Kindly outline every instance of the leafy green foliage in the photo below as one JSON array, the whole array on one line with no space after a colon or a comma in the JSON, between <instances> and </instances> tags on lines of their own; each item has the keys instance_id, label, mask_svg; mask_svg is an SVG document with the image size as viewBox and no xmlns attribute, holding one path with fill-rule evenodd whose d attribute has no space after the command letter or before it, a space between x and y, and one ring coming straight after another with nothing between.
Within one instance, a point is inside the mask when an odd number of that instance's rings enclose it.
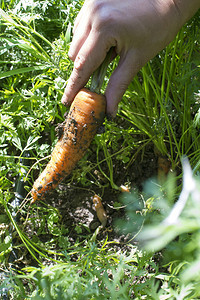
<instances>
[{"instance_id":1,"label":"leafy green foliage","mask_svg":"<svg viewBox=\"0 0 200 300\"><path fill-rule=\"evenodd\" d=\"M200 48L200 36L198 30L198 24L199 16L197 13L197 17L189 24L182 28L174 41L155 58L144 67L134 79L126 93L124 103L121 104L121 112L130 122L136 128L143 132L147 138L153 142L156 150L162 155L168 156L171 161L173 169L179 163L182 156L185 155L191 156L193 168L196 161L199 161L199 131L194 125L194 116L197 112L198 108L195 96L199 88L199 71L198 67L199 63L198 55Z\"/></svg>"},{"instance_id":2,"label":"leafy green foliage","mask_svg":"<svg viewBox=\"0 0 200 300\"><path fill-rule=\"evenodd\" d=\"M0 180L0 231L1 235L0 256L1 267L0 280L0 298L6 292L10 299L117 299L196 299L200 298L199 281L199 186L198 178L193 176L188 165L183 169L183 188L180 192L180 177L170 176L161 188L154 178L145 184L143 192L135 190L114 202L114 209L120 211L122 205L126 207L125 221L120 220L115 226L116 230L122 229L130 234L130 240L125 244L115 240L109 240L109 234L99 241L97 237L103 232L99 226L93 234L86 225L79 223L72 225L78 239L72 243L69 232L72 228L67 228L58 209L45 203L37 207L31 207L24 201L16 214L21 216L18 225L10 203L14 197L14 184L19 175L24 175L21 165L21 159L26 158L31 162L32 168L24 167L28 173L26 189L29 191L36 174L42 169L56 141L55 126L62 121L66 110L60 102L66 81L72 70L73 66L67 55L74 21L83 1L46 0L42 1L4 0L0 3ZM155 144L155 152L169 157L173 169L180 165L180 159L184 153L189 157L195 175L199 173L199 16L198 13L179 33L173 42L141 70L131 83L120 106L116 120L111 121L105 120L105 132L96 136L88 152L74 171L68 182L77 182L90 190L95 186L103 193L106 188L111 188L117 192L120 188L117 183L115 173L117 164L122 170L129 169L139 152L145 153L147 145ZM11 263L9 259L14 251L19 251L20 260ZM115 61L109 66L104 88L115 65ZM31 156L26 157L27 150ZM83 234L87 229L87 237Z\"/></svg>"},{"instance_id":3,"label":"leafy green foliage","mask_svg":"<svg viewBox=\"0 0 200 300\"><path fill-rule=\"evenodd\" d=\"M177 198L176 177L169 176L164 186L160 187L155 179L147 181L142 196L135 193L122 198L122 204L126 205L127 215L127 220L123 222L119 220L117 225L124 230L133 234L133 239L137 238L143 249L152 254L162 250L163 259L162 260L163 266L169 272L161 274L155 276L155 278L168 281L170 293L171 297L184 297L180 299L197 299L200 295L200 291L197 286L200 279L199 266L199 230L200 226L199 217L199 209L200 187L199 178L193 175L188 161L185 157L183 160L183 188L175 204L173 200ZM164 291L164 284L162 285L160 293ZM156 292L155 299L159 299L158 294Z\"/></svg>"}]
</instances>

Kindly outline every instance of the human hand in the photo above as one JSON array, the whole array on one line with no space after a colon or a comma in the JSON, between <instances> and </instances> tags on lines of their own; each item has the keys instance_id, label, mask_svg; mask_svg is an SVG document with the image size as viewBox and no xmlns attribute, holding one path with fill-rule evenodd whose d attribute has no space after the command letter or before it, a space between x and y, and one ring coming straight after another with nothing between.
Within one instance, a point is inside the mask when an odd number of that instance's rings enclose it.
<instances>
[{"instance_id":1,"label":"human hand","mask_svg":"<svg viewBox=\"0 0 200 300\"><path fill-rule=\"evenodd\" d=\"M107 101L107 113L115 116L118 104L132 79L142 67L172 40L186 20L182 16L182 12L177 5L175 0L109 0L86 0L74 24L73 38L69 52L69 56L74 62L74 68L68 82L61 102L66 105L72 102L76 94L87 82L92 73L99 67L111 47L115 47L116 55L120 56L119 64L111 76L108 83L105 93ZM187 0L182 0L182 2L187 2ZM194 2L198 1L192 0Z\"/></svg>"}]
</instances>

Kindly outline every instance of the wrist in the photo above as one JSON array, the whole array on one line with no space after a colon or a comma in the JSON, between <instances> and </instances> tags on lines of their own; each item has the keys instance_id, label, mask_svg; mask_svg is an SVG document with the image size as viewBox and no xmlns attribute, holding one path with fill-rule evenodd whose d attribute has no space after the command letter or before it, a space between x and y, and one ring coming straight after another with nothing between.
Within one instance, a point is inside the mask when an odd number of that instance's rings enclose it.
<instances>
[{"instance_id":1,"label":"wrist","mask_svg":"<svg viewBox=\"0 0 200 300\"><path fill-rule=\"evenodd\" d=\"M193 17L200 7L200 0L152 0L153 5L155 5L161 16L164 24L164 27L167 28L166 37L163 39L167 42L166 44L170 42L175 36L181 28L187 21Z\"/></svg>"},{"instance_id":2,"label":"wrist","mask_svg":"<svg viewBox=\"0 0 200 300\"><path fill-rule=\"evenodd\" d=\"M174 4L174 6L178 13L179 14L180 26L181 27L190 19L191 19L198 10L199 8L200 10L200 0L189 0L191 1L185 0L172 0L172 1Z\"/></svg>"}]
</instances>

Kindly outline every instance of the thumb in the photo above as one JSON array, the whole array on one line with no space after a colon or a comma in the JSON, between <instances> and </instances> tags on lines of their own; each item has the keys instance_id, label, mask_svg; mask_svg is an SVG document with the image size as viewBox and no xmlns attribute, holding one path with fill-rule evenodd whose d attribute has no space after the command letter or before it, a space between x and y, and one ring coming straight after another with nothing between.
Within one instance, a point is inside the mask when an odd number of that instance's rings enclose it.
<instances>
[{"instance_id":1,"label":"thumb","mask_svg":"<svg viewBox=\"0 0 200 300\"><path fill-rule=\"evenodd\" d=\"M138 62L138 55L128 54L124 57L120 57L119 63L115 70L111 76L108 83L105 94L107 101L107 114L112 116L113 118L116 115L119 102L121 101L123 95L127 89L134 76L135 76L142 66L143 65Z\"/></svg>"},{"instance_id":2,"label":"thumb","mask_svg":"<svg viewBox=\"0 0 200 300\"><path fill-rule=\"evenodd\" d=\"M100 39L97 32L91 31L89 35L76 56L74 63L74 67L64 92L62 99L62 104L70 104L73 100L78 91L86 84L92 74L99 66L105 58L108 49L110 49L111 45L109 45L109 41L105 40L101 43L101 37Z\"/></svg>"}]
</instances>

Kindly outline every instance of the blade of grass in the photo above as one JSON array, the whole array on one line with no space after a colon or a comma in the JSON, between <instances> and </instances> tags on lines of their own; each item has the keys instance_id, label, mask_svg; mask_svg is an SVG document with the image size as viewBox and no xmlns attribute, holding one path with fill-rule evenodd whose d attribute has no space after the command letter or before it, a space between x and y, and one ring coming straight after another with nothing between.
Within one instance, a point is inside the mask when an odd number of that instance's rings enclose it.
<instances>
[{"instance_id":1,"label":"blade of grass","mask_svg":"<svg viewBox=\"0 0 200 300\"><path fill-rule=\"evenodd\" d=\"M35 253L37 253L43 257L44 257L55 262L61 262L57 260L47 256L45 253L58 256L64 256L64 254L46 249L37 244L27 237L17 224L12 215L8 207L6 202L2 195L2 202L4 206L6 212L12 224L16 230L18 234L24 245L30 253L33 258L40 264L42 264L42 262L36 257Z\"/></svg>"},{"instance_id":2,"label":"blade of grass","mask_svg":"<svg viewBox=\"0 0 200 300\"><path fill-rule=\"evenodd\" d=\"M37 65L39 66L35 65L37 66L23 68L11 70L11 71L4 72L3 74L0 74L0 79L7 78L5 77L13 76L18 74L22 74L27 72L38 71L47 69L51 66L45 65Z\"/></svg>"},{"instance_id":3,"label":"blade of grass","mask_svg":"<svg viewBox=\"0 0 200 300\"><path fill-rule=\"evenodd\" d=\"M34 36L38 37L38 38L44 42L51 48L53 48L53 44L49 41L44 36L39 33L28 24L24 22L26 26L23 25L18 17L13 15L9 15L4 12L0 9L0 15L7 25L14 26L18 31L15 30L14 33L16 35L21 39L24 41L25 45L21 44L21 46L20 46L20 42L18 46L21 47L23 50L28 51L35 56L40 56L40 59L47 61L51 61L51 58L38 41Z\"/></svg>"},{"instance_id":4,"label":"blade of grass","mask_svg":"<svg viewBox=\"0 0 200 300\"><path fill-rule=\"evenodd\" d=\"M10 212L4 199L1 200L3 200L3 204L6 212L9 218L17 232L24 245L27 249L33 258L40 264L42 264L40 260L37 258L32 250L32 249L29 244L24 237L21 231L17 225L11 213Z\"/></svg>"}]
</instances>

